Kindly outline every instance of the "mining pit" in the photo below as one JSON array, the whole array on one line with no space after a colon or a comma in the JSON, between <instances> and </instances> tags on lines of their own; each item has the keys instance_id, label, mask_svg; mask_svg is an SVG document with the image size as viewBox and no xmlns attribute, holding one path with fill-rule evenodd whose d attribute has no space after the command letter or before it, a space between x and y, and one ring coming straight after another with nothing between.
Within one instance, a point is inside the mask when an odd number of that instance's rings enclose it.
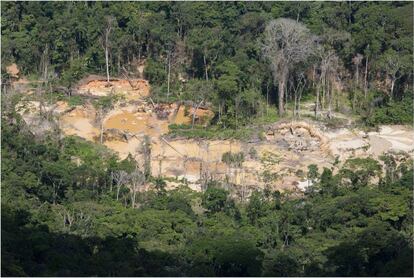
<instances>
[{"instance_id":1,"label":"mining pit","mask_svg":"<svg viewBox=\"0 0 414 278\"><path fill-rule=\"evenodd\" d=\"M303 191L309 183L306 179L307 165L316 164L320 168L332 166L337 157L341 162L352 156L365 157L370 156L377 157L384 152L392 150L408 152L413 157L414 142L412 129L402 126L382 126L379 132L365 133L361 131L345 129L329 130L315 122L305 121L293 121L277 123L266 128L265 139L258 142L250 143L233 140L166 139L169 124L191 124L194 107L177 103L155 105L149 101L150 89L148 82L141 79L131 80L111 79L109 84L105 79L90 77L79 82L77 94L94 98L116 93L124 96L103 119L103 144L118 154L122 160L130 154L138 160L143 161L139 150L144 136L148 136L151 142L151 169L153 175L176 178L178 182L169 182L166 188L174 188L184 178L190 187L196 190L201 190L202 180L208 178L218 179L242 188L263 188L267 186L283 191ZM51 113L65 136L74 135L99 144L100 136L100 123L96 109L89 103L72 107L66 102L60 101L50 105L41 105L40 102L23 98L17 107L19 112L30 127L35 130L41 124L40 111ZM229 165L221 161L225 152L237 153L243 151L245 159L240 166ZM215 114L211 111L205 108L197 110L195 114L196 124L205 125ZM49 127L43 123L44 129Z\"/></svg>"}]
</instances>

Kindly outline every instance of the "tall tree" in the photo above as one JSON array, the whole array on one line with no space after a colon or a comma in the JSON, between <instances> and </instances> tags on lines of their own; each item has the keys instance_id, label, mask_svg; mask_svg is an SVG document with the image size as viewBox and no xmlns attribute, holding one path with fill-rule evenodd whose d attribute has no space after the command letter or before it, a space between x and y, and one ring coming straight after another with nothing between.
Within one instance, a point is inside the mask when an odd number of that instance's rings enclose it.
<instances>
[{"instance_id":1,"label":"tall tree","mask_svg":"<svg viewBox=\"0 0 414 278\"><path fill-rule=\"evenodd\" d=\"M265 57L269 60L275 84L278 86L278 112L281 117L284 113L284 95L286 88L289 75L293 67L298 63L306 61L313 52L314 50L314 40L309 31L304 25L291 19L281 18L269 22L265 29L265 38L262 48Z\"/></svg>"},{"instance_id":2,"label":"tall tree","mask_svg":"<svg viewBox=\"0 0 414 278\"><path fill-rule=\"evenodd\" d=\"M107 16L106 18L105 16L105 25L104 30L102 36L102 42L105 53L105 57L106 69L107 81L109 85L110 76L109 78L109 59L110 39L110 34L113 28L114 22L115 22L115 18L111 16Z\"/></svg>"}]
</instances>

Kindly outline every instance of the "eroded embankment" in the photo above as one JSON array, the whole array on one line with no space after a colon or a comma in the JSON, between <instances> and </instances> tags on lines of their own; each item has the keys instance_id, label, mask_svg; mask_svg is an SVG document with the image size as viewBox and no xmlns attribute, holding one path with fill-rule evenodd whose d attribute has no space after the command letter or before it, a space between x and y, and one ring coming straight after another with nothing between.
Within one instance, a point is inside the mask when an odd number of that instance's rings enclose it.
<instances>
[{"instance_id":1,"label":"eroded embankment","mask_svg":"<svg viewBox=\"0 0 414 278\"><path fill-rule=\"evenodd\" d=\"M383 126L379 132L367 133L345 129L330 131L315 123L305 121L277 123L268 127L265 135L266 139L255 143L248 143L232 140L195 140L181 139L169 140L165 139L169 124L191 124L194 110L191 106L175 104L161 104L157 106L143 98L149 94L149 85L144 79L134 82L116 79L111 81L110 87L105 80L85 80L79 87L79 94L96 98L111 94L121 94L125 98L103 117L103 123L98 116L98 111L89 103L71 108L65 101L46 106L34 101L22 101L18 108L24 119L35 129L40 110L53 114L65 135L75 135L96 143L100 142L101 122L103 126L103 144L118 153L122 159L130 154L139 161L143 161L140 150L144 135L148 136L151 142L151 162L152 174L187 179L193 189L200 189L200 181L210 178L223 180L240 186L263 187L267 185L280 190L294 190L306 183L305 175L309 164L315 164L321 167L331 167L337 156L341 161L351 156L377 156L388 150L401 150L413 153L413 130L403 127ZM222 162L223 153L244 153L243 163ZM196 123L201 124L214 115L210 110L198 109L195 116ZM46 125L44 129L51 128Z\"/></svg>"}]
</instances>

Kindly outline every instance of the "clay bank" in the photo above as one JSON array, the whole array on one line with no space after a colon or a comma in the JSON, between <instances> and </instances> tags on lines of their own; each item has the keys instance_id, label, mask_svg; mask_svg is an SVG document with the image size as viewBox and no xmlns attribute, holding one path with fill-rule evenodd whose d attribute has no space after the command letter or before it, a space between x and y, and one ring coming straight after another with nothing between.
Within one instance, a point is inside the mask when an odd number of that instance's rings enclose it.
<instances>
[{"instance_id":1,"label":"clay bank","mask_svg":"<svg viewBox=\"0 0 414 278\"><path fill-rule=\"evenodd\" d=\"M254 142L244 142L233 140L170 139L168 135L170 124L191 124L194 116L195 124L202 125L214 116L213 112L204 108L195 109L190 105L177 103L167 104L155 104L150 97L150 88L148 82L142 79L132 80L114 79L108 84L105 80L89 78L80 82L77 92L80 96L95 98L116 94L124 96L99 120L99 111L87 101L84 105L69 106L67 102L62 101L47 105L42 104L38 101L23 99L18 106L18 111L33 130L39 132L53 127L38 118L41 110L53 115L56 123L65 136L73 135L99 144L102 130L102 144L118 154L122 160L131 154L138 161L143 161L143 155L140 150L146 135L150 142L152 175L172 178L186 182L193 189L200 190L205 180L212 179L221 180L247 191L255 188L268 186L280 190L303 190L309 184L306 180L307 165L316 164L319 168L332 166L336 159L342 161L352 156L364 157L369 156L377 157L387 151L403 151L413 155L413 130L402 126L382 126L379 131L366 133L359 130L340 129L329 130L315 122L307 121L292 121L275 123L266 127L262 139ZM243 159L237 162L223 159L230 154L242 154Z\"/></svg>"}]
</instances>

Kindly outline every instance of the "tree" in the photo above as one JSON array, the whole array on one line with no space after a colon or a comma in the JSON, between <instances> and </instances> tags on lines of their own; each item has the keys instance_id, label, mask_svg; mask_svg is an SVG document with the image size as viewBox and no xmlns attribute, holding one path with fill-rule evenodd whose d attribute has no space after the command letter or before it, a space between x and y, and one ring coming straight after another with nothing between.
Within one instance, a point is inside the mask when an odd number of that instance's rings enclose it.
<instances>
[{"instance_id":1,"label":"tree","mask_svg":"<svg viewBox=\"0 0 414 278\"><path fill-rule=\"evenodd\" d=\"M302 24L290 19L281 18L269 22L265 29L265 37L262 49L265 57L270 63L271 70L273 74L274 82L278 87L278 111L280 116L284 114L284 96L289 75L291 71L298 63L306 61L313 52L314 50L314 39L307 28Z\"/></svg>"},{"instance_id":2,"label":"tree","mask_svg":"<svg viewBox=\"0 0 414 278\"><path fill-rule=\"evenodd\" d=\"M340 172L344 178L349 179L353 188L357 188L369 185L371 178L376 177L380 177L382 168L378 161L371 158L350 158L344 163L343 167Z\"/></svg>"},{"instance_id":3,"label":"tree","mask_svg":"<svg viewBox=\"0 0 414 278\"><path fill-rule=\"evenodd\" d=\"M231 114L235 117L236 121L236 128L238 124L238 120L240 97L240 89L241 91L240 80L241 72L238 66L234 62L226 60L217 66L216 73L218 78L215 83L216 87L218 91L218 102L219 122L221 122L223 114Z\"/></svg>"},{"instance_id":4,"label":"tree","mask_svg":"<svg viewBox=\"0 0 414 278\"><path fill-rule=\"evenodd\" d=\"M254 191L250 197L250 200L248 205L246 209L248 217L252 225L256 224L257 220L266 213L266 209L264 203L262 193L257 191Z\"/></svg>"},{"instance_id":5,"label":"tree","mask_svg":"<svg viewBox=\"0 0 414 278\"><path fill-rule=\"evenodd\" d=\"M116 184L117 190L116 196L116 200L120 199L119 198L120 188L127 183L128 179L128 174L126 171L120 170L118 171L112 172L112 177ZM111 187L112 189L112 186Z\"/></svg>"},{"instance_id":6,"label":"tree","mask_svg":"<svg viewBox=\"0 0 414 278\"><path fill-rule=\"evenodd\" d=\"M205 103L212 93L213 89L213 84L209 81L194 79L190 81L185 85L185 91L184 98L191 100L192 110L192 130L194 127L196 118L196 114L199 108Z\"/></svg>"},{"instance_id":7,"label":"tree","mask_svg":"<svg viewBox=\"0 0 414 278\"><path fill-rule=\"evenodd\" d=\"M110 81L109 72L109 58L110 38L110 34L113 28L114 22L115 22L115 18L111 16L106 16L105 19L105 25L104 30L102 34L102 47L104 48L105 54L106 71L107 79L107 80L108 85Z\"/></svg>"},{"instance_id":8,"label":"tree","mask_svg":"<svg viewBox=\"0 0 414 278\"><path fill-rule=\"evenodd\" d=\"M214 251L214 268L216 276L259 276L261 273L261 264L263 253L255 246L254 242L247 240L248 239L239 240L232 238L221 240L215 244L216 249Z\"/></svg>"},{"instance_id":9,"label":"tree","mask_svg":"<svg viewBox=\"0 0 414 278\"><path fill-rule=\"evenodd\" d=\"M305 76L304 72L300 71L294 75L292 75L290 80L290 87L292 92L293 90L294 97L294 101L293 116L296 117L300 118L300 103L302 96L302 94L305 88L307 82Z\"/></svg>"},{"instance_id":10,"label":"tree","mask_svg":"<svg viewBox=\"0 0 414 278\"><path fill-rule=\"evenodd\" d=\"M408 70L410 63L410 59L409 55L405 55L398 52L392 49L388 49L387 51L382 54L379 60L379 68L384 70L387 74L391 81L389 95L390 99L394 99L394 90L395 84L397 80L404 76L404 73Z\"/></svg>"},{"instance_id":11,"label":"tree","mask_svg":"<svg viewBox=\"0 0 414 278\"><path fill-rule=\"evenodd\" d=\"M103 144L104 123L104 120L106 115L113 107L118 98L118 97L112 94L110 94L110 95L102 97L101 97L92 104L96 107L98 113L97 118L100 124L100 144Z\"/></svg>"},{"instance_id":12,"label":"tree","mask_svg":"<svg viewBox=\"0 0 414 278\"><path fill-rule=\"evenodd\" d=\"M166 191L165 186L166 188L166 182L161 178L159 177L155 179L155 189L156 189L158 194L161 195L165 193Z\"/></svg>"},{"instance_id":13,"label":"tree","mask_svg":"<svg viewBox=\"0 0 414 278\"><path fill-rule=\"evenodd\" d=\"M139 187L143 185L145 181L145 176L143 172L141 172L137 165L136 168L129 176L129 179L131 183L132 187L131 189L130 187L131 203L131 207L134 208L136 207L135 202L136 204L136 194L139 189Z\"/></svg>"},{"instance_id":14,"label":"tree","mask_svg":"<svg viewBox=\"0 0 414 278\"><path fill-rule=\"evenodd\" d=\"M310 165L308 165L308 171L307 176L308 180L308 184L309 186L309 182L310 180L313 184L317 178L319 174L318 173L318 169L317 165L313 164Z\"/></svg>"},{"instance_id":15,"label":"tree","mask_svg":"<svg viewBox=\"0 0 414 278\"><path fill-rule=\"evenodd\" d=\"M223 211L226 205L228 196L229 193L226 190L213 187L209 187L204 193L202 199L202 206L206 209L207 209L209 213L214 213L218 212Z\"/></svg>"},{"instance_id":16,"label":"tree","mask_svg":"<svg viewBox=\"0 0 414 278\"><path fill-rule=\"evenodd\" d=\"M140 152L143 156L144 164L143 166L144 170L144 174L147 181L150 178L151 174L151 140L149 136L148 135L144 135L143 141L141 142L141 146L139 150Z\"/></svg>"},{"instance_id":17,"label":"tree","mask_svg":"<svg viewBox=\"0 0 414 278\"><path fill-rule=\"evenodd\" d=\"M284 253L280 253L273 258L265 260L264 265L265 270L264 271L264 276L271 277L285 277L300 276L300 267L299 263L297 259L288 254Z\"/></svg>"},{"instance_id":18,"label":"tree","mask_svg":"<svg viewBox=\"0 0 414 278\"><path fill-rule=\"evenodd\" d=\"M188 44L194 52L194 58L196 63L197 61L198 55L201 55L202 62L204 69L204 76L207 82L209 79L209 70L215 61L216 61L219 54L219 50L221 45L220 30L217 28L194 28L189 35L188 41L189 40Z\"/></svg>"},{"instance_id":19,"label":"tree","mask_svg":"<svg viewBox=\"0 0 414 278\"><path fill-rule=\"evenodd\" d=\"M359 53L358 53L352 58L352 62L355 66L355 81L356 87L359 87L359 69L363 59L363 55Z\"/></svg>"}]
</instances>

